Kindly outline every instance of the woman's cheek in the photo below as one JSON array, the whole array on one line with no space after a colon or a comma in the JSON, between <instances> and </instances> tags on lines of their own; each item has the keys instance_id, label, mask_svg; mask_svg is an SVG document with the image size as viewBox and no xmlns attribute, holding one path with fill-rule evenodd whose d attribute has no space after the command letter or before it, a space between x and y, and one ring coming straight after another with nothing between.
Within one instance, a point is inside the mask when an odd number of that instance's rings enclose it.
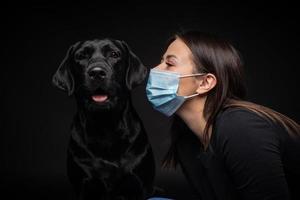
<instances>
[{"instance_id":1,"label":"woman's cheek","mask_svg":"<svg viewBox=\"0 0 300 200\"><path fill-rule=\"evenodd\" d=\"M180 96L186 96L191 95L196 93L196 90L194 82L195 81L191 81L192 77L190 78L181 78L179 81L179 85L177 93Z\"/></svg>"}]
</instances>

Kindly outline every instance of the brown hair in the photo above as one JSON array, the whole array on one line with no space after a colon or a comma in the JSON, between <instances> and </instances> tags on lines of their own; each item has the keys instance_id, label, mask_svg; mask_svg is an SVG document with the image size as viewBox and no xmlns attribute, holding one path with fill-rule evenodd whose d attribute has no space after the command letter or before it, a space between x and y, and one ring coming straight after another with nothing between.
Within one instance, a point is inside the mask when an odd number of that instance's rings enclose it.
<instances>
[{"instance_id":1,"label":"brown hair","mask_svg":"<svg viewBox=\"0 0 300 200\"><path fill-rule=\"evenodd\" d=\"M246 94L246 89L243 68L243 64L239 53L230 42L210 34L192 30L178 33L168 40L167 45L168 46L179 37L190 49L192 53L194 62L198 73L211 73L215 75L217 79L217 85L207 94L207 98L204 107L204 116L207 122L203 135L203 141L202 141L205 150L209 143L209 130L212 126L219 111L231 107L239 107L247 109L256 113L261 116L274 122L284 127L291 136L299 135L299 124L286 116L271 109L245 100ZM178 162L176 148L176 143L180 135L180 130L184 128L183 121L177 116L175 115L171 130L171 145L162 163L163 167L176 167Z\"/></svg>"}]
</instances>

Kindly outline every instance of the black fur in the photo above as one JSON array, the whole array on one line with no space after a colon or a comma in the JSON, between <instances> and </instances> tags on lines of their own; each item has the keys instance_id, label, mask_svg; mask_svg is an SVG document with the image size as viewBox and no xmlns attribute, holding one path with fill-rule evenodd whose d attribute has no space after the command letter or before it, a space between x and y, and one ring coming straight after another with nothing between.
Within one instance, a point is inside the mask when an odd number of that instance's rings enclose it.
<instances>
[{"instance_id":1,"label":"black fur","mask_svg":"<svg viewBox=\"0 0 300 200\"><path fill-rule=\"evenodd\" d=\"M76 100L78 109L71 126L71 136L68 148L68 159L67 166L69 178L74 187L77 194L80 199L105 199L133 200L145 199L153 194L153 184L155 173L155 165L152 150L142 123L131 103L130 91L144 81L147 70L136 55L132 52L126 43L122 41L110 39L102 39L82 42L78 42L70 47L65 58L54 75L52 81L55 86L67 92L69 96L74 95ZM91 97L96 95L107 95L108 99L104 102L97 102Z\"/></svg>"}]
</instances>

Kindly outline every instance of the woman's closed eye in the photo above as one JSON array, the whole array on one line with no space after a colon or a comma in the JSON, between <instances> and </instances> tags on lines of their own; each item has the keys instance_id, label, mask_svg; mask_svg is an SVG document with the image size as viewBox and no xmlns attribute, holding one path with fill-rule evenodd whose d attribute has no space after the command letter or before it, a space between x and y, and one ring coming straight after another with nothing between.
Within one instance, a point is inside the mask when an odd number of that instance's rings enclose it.
<instances>
[{"instance_id":1,"label":"woman's closed eye","mask_svg":"<svg viewBox=\"0 0 300 200\"><path fill-rule=\"evenodd\" d=\"M166 62L167 67L171 67L175 66L175 64L170 62Z\"/></svg>"},{"instance_id":2,"label":"woman's closed eye","mask_svg":"<svg viewBox=\"0 0 300 200\"><path fill-rule=\"evenodd\" d=\"M164 61L163 59L160 61L160 65L161 64L165 62L165 64L169 67L170 66L174 66L174 63L167 61Z\"/></svg>"}]
</instances>

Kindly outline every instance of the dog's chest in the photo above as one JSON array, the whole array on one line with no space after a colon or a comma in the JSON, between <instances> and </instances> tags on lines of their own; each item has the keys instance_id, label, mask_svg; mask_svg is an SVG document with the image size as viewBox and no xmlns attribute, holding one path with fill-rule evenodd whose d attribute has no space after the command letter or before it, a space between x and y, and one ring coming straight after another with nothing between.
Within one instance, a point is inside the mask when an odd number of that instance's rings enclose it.
<instances>
[{"instance_id":1,"label":"dog's chest","mask_svg":"<svg viewBox=\"0 0 300 200\"><path fill-rule=\"evenodd\" d=\"M112 131L107 129L98 129L97 131L94 129L87 129L85 132L83 129L79 130L77 128L77 131L72 133L72 139L73 141L71 147L76 145L76 151L80 152L88 157L92 156L93 157L100 157L109 160L113 160L120 159L130 146L130 142L128 136L128 131L124 130L116 130Z\"/></svg>"},{"instance_id":2,"label":"dog's chest","mask_svg":"<svg viewBox=\"0 0 300 200\"><path fill-rule=\"evenodd\" d=\"M99 156L119 156L125 152L129 145L129 143L128 139L124 138L116 137L112 135L104 137L89 138L87 141L87 146L90 151Z\"/></svg>"}]
</instances>

